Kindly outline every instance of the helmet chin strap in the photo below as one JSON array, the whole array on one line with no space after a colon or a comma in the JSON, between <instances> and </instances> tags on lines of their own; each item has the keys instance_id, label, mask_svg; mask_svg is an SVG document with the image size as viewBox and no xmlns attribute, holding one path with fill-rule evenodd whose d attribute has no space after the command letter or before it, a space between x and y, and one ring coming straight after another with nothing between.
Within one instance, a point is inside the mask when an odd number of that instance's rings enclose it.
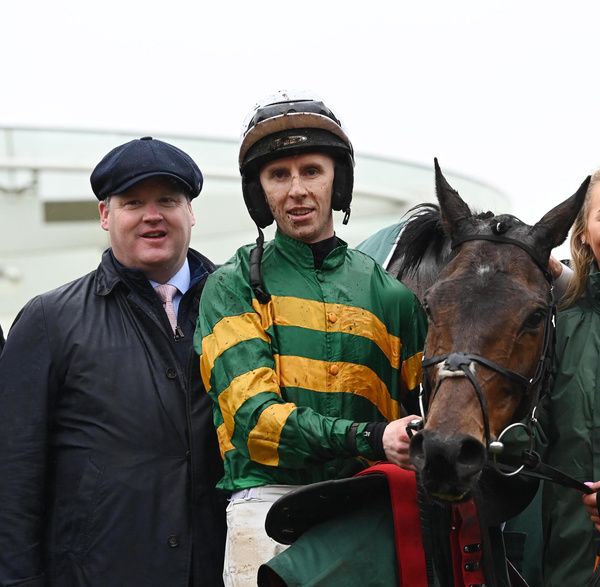
<instances>
[{"instance_id":1,"label":"helmet chin strap","mask_svg":"<svg viewBox=\"0 0 600 587\"><path fill-rule=\"evenodd\" d=\"M343 225L347 225L350 217L351 211L350 207L349 207L344 210L344 217L342 223Z\"/></svg>"},{"instance_id":2,"label":"helmet chin strap","mask_svg":"<svg viewBox=\"0 0 600 587\"><path fill-rule=\"evenodd\" d=\"M264 235L260 227L257 225L258 232L259 234L256 240L256 246L251 250L250 255L249 273L250 279L250 284L256 298L261 304L265 304L269 302L272 297L265 287L262 275L261 263L263 254L264 242Z\"/></svg>"}]
</instances>

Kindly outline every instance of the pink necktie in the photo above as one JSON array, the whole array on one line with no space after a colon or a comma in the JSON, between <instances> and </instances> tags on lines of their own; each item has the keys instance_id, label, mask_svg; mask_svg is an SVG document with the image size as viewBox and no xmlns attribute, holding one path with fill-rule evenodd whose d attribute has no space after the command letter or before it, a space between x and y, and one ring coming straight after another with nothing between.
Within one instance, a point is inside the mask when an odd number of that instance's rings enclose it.
<instances>
[{"instance_id":1,"label":"pink necktie","mask_svg":"<svg viewBox=\"0 0 600 587\"><path fill-rule=\"evenodd\" d=\"M177 319L172 300L177 291L178 291L176 287L170 284L162 284L155 287L155 290L158 296L161 300L170 324L174 333L177 326Z\"/></svg>"}]
</instances>

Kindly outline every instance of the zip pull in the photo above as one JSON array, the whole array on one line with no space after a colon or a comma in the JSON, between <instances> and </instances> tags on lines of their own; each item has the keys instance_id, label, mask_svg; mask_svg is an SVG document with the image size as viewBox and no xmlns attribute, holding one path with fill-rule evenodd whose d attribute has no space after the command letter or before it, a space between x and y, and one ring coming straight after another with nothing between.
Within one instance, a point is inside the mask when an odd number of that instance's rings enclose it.
<instances>
[{"instance_id":1,"label":"zip pull","mask_svg":"<svg viewBox=\"0 0 600 587\"><path fill-rule=\"evenodd\" d=\"M179 325L177 325L175 329L174 338L175 341L181 340L181 339L185 338L184 334Z\"/></svg>"}]
</instances>

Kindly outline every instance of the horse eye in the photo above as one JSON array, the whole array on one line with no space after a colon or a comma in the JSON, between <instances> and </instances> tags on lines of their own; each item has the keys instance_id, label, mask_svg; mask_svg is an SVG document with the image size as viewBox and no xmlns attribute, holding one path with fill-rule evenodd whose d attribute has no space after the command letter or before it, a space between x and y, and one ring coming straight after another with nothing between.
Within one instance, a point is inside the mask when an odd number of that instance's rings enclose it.
<instances>
[{"instance_id":1,"label":"horse eye","mask_svg":"<svg viewBox=\"0 0 600 587\"><path fill-rule=\"evenodd\" d=\"M428 319L432 320L432 317L430 308L428 303L426 299L424 299L422 303L422 306L425 312Z\"/></svg>"},{"instance_id":2,"label":"horse eye","mask_svg":"<svg viewBox=\"0 0 600 587\"><path fill-rule=\"evenodd\" d=\"M524 322L523 327L524 329L528 329L532 330L537 328L545 317L547 312L543 310L536 310L530 314Z\"/></svg>"}]
</instances>

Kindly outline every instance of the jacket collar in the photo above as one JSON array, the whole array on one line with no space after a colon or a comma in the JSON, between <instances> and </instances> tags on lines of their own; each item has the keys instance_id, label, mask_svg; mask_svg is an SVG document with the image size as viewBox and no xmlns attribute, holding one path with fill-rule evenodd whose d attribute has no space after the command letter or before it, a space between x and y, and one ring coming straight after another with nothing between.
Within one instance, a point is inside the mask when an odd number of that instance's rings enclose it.
<instances>
[{"instance_id":1,"label":"jacket collar","mask_svg":"<svg viewBox=\"0 0 600 587\"><path fill-rule=\"evenodd\" d=\"M151 287L146 276L139 270L126 268L117 261L110 248L105 250L95 276L95 294L103 296L110 294L120 284L130 290L134 289L140 291L151 291ZM191 277L190 282L190 289L214 271L216 267L209 259L192 249L188 249L188 259Z\"/></svg>"},{"instance_id":2,"label":"jacket collar","mask_svg":"<svg viewBox=\"0 0 600 587\"><path fill-rule=\"evenodd\" d=\"M308 269L314 269L314 259L312 250L310 246L302 242L288 236L277 230L273 242L275 248L287 259L292 263ZM339 245L327 255L320 270L331 270L340 266L344 261L347 249L347 243L338 237Z\"/></svg>"},{"instance_id":3,"label":"jacket collar","mask_svg":"<svg viewBox=\"0 0 600 587\"><path fill-rule=\"evenodd\" d=\"M590 268L590 272L587 283L586 289L586 293L588 297L596 303L600 302L600 272L597 265L594 261Z\"/></svg>"}]
</instances>

